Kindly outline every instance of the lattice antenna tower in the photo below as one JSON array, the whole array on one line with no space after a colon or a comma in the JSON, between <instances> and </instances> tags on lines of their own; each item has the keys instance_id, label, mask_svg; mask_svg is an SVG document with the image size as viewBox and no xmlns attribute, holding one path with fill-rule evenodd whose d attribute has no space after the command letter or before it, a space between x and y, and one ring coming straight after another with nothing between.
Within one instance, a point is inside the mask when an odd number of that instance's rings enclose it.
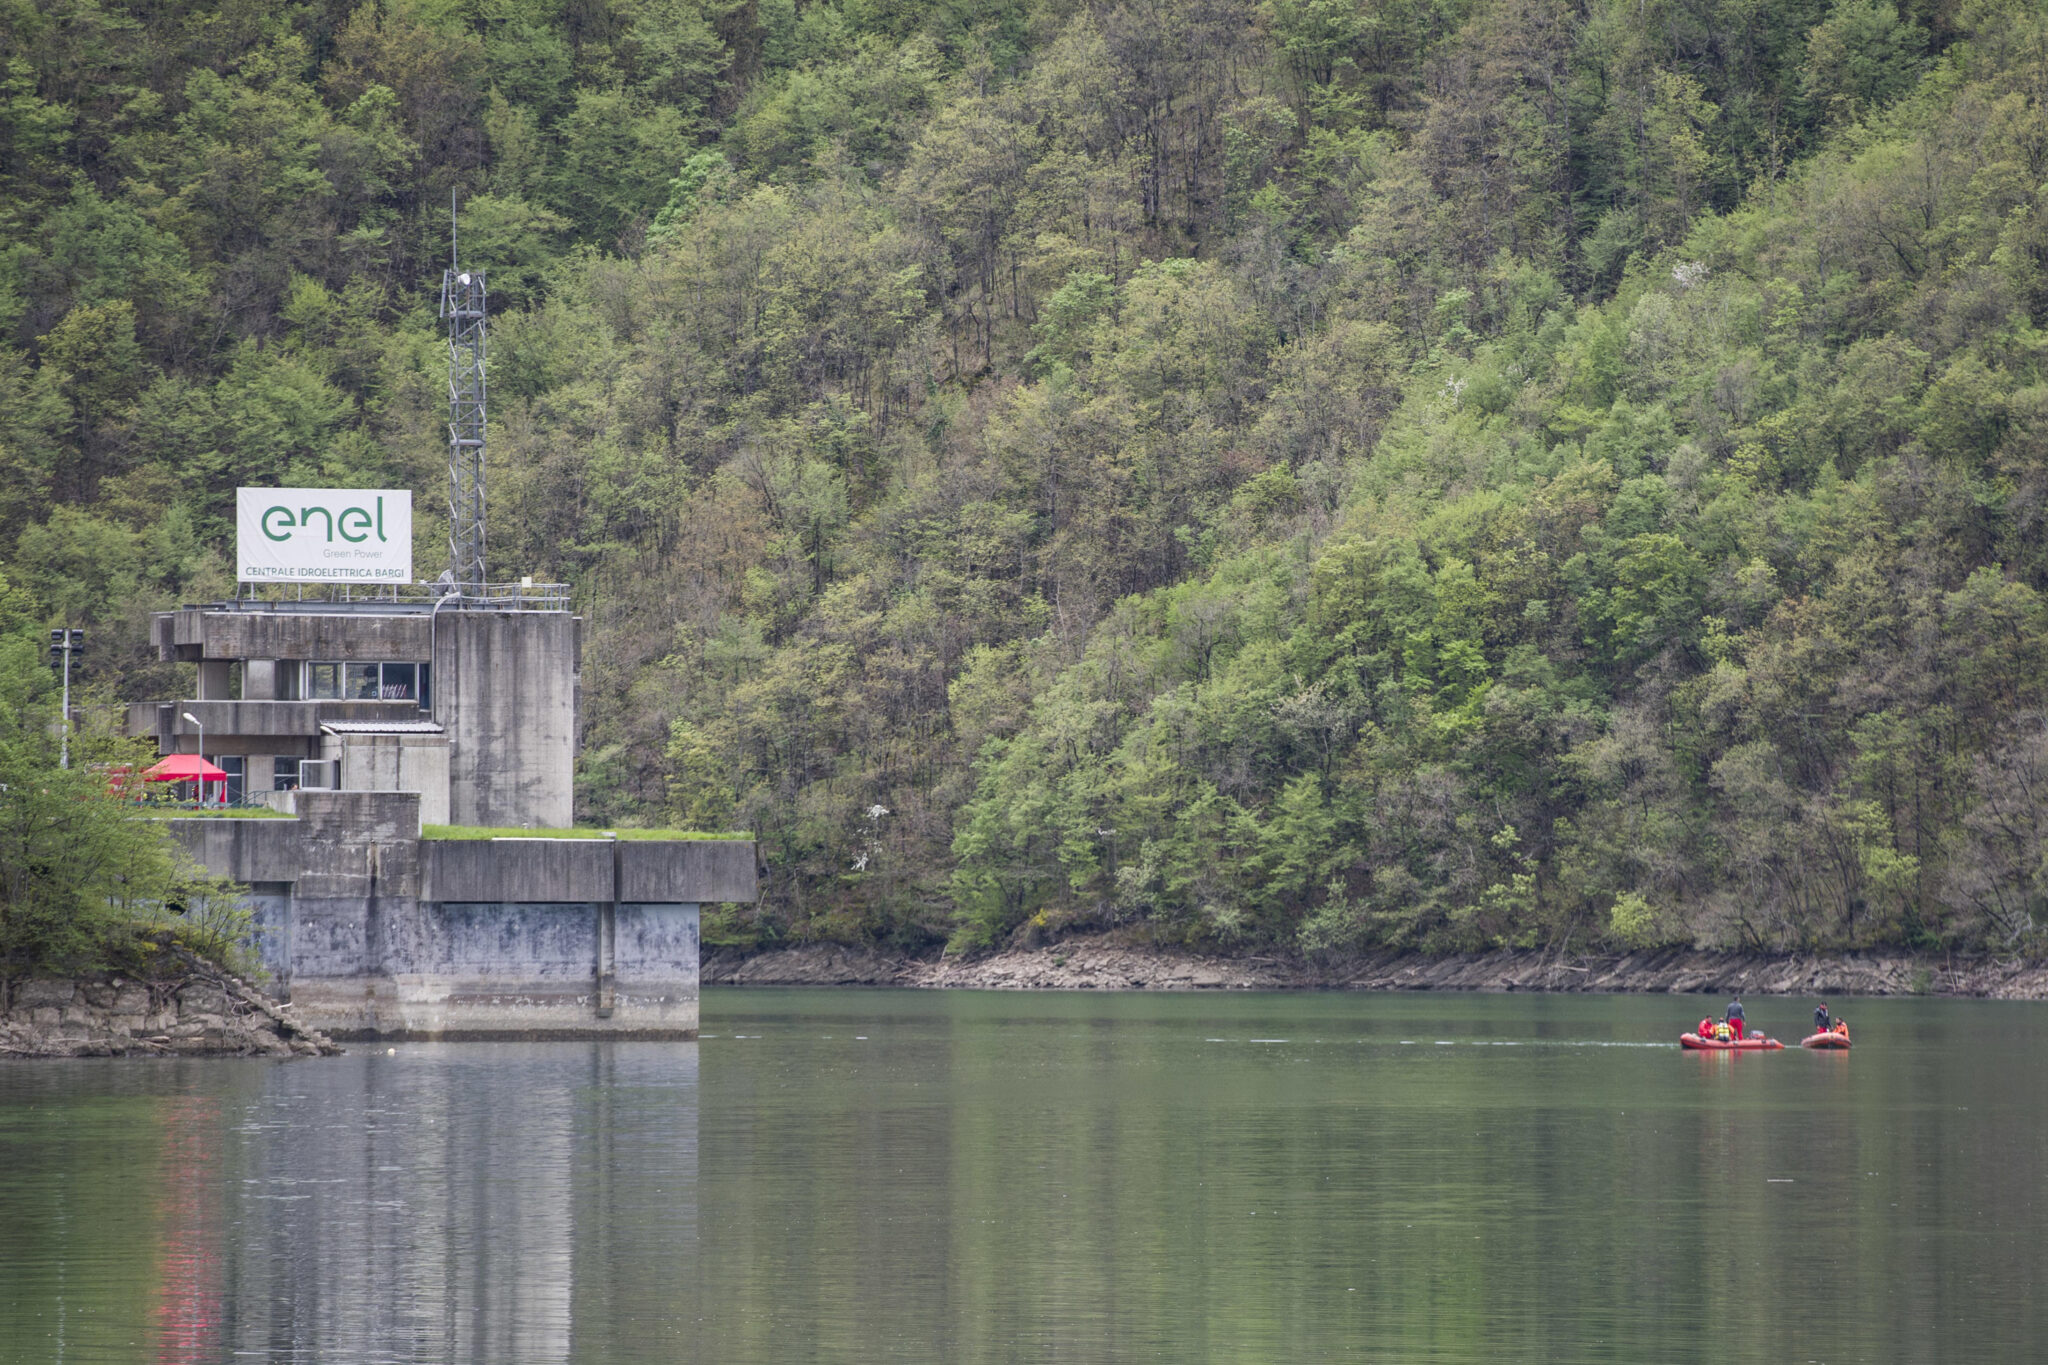
<instances>
[{"instance_id":1,"label":"lattice antenna tower","mask_svg":"<svg viewBox=\"0 0 2048 1365\"><path fill-rule=\"evenodd\" d=\"M455 196L451 192L451 265L444 274L440 310L449 330L449 421L450 573L457 592L480 592L485 580L486 481L486 290L483 270L465 270L460 263L455 217Z\"/></svg>"}]
</instances>

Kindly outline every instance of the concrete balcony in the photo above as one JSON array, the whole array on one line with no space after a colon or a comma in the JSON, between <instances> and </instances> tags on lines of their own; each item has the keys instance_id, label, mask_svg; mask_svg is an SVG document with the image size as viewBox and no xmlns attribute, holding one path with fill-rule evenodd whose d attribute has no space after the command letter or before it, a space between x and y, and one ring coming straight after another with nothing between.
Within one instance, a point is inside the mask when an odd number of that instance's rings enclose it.
<instances>
[{"instance_id":1,"label":"concrete balcony","mask_svg":"<svg viewBox=\"0 0 2048 1365\"><path fill-rule=\"evenodd\" d=\"M134 736L155 736L161 753L196 752L200 730L183 718L188 711L204 728L208 751L231 752L238 746L224 742L239 739L294 739L311 742L319 740L321 725L333 722L416 722L424 718L418 703L410 700L251 700L179 701L130 703L127 714L127 732Z\"/></svg>"},{"instance_id":2,"label":"concrete balcony","mask_svg":"<svg viewBox=\"0 0 2048 1365\"><path fill-rule=\"evenodd\" d=\"M380 611L264 612L228 610L223 603L217 608L187 608L153 617L152 638L164 660L191 661L255 659L346 659L357 663L429 659L435 623L428 612L401 612L392 606Z\"/></svg>"}]
</instances>

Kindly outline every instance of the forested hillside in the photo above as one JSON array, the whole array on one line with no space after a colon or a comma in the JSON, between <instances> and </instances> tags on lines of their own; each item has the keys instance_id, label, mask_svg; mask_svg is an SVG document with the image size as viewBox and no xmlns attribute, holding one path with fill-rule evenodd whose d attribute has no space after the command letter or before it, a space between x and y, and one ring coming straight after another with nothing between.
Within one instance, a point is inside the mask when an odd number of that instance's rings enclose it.
<instances>
[{"instance_id":1,"label":"forested hillside","mask_svg":"<svg viewBox=\"0 0 2048 1365\"><path fill-rule=\"evenodd\" d=\"M384 4L0 0L0 563L21 618L91 627L96 695L151 696L178 680L146 651L147 611L232 590L225 552L237 484L412 486L424 577L445 562L445 346L431 312L457 193L467 262L488 267L493 299L491 568L574 583L586 629L583 800L590 820L754 829L770 872L763 905L711 917L712 942L835 938L968 948L1110 924L1231 946L2027 944L2048 911L2048 13L2029 0L711 0L388 0Z\"/></svg>"}]
</instances>

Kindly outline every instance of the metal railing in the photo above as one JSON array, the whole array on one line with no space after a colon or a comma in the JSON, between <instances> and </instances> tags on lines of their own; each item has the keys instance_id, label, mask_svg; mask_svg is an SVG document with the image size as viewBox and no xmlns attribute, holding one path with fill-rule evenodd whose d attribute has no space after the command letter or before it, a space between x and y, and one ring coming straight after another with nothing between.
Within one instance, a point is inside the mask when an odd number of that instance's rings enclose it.
<instances>
[{"instance_id":1,"label":"metal railing","mask_svg":"<svg viewBox=\"0 0 2048 1365\"><path fill-rule=\"evenodd\" d=\"M273 799L287 793L260 791L244 793L230 799L183 797L156 792L145 793L131 803L139 813L180 816L231 815L236 812L260 810L289 814L288 804Z\"/></svg>"},{"instance_id":2,"label":"metal railing","mask_svg":"<svg viewBox=\"0 0 2048 1365\"><path fill-rule=\"evenodd\" d=\"M571 589L567 583L520 582L464 584L442 582L369 586L319 585L317 595L307 595L302 584L294 592L279 584L241 584L233 600L198 605L200 609L236 611L301 612L422 612L436 609L538 612L565 612L571 608Z\"/></svg>"}]
</instances>

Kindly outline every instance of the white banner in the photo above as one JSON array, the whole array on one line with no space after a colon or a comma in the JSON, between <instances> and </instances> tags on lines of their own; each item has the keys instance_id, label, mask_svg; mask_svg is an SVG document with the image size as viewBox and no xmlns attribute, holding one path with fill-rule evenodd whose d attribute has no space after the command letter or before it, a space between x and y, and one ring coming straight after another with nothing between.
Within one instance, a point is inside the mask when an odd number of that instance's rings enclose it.
<instances>
[{"instance_id":1,"label":"white banner","mask_svg":"<svg viewBox=\"0 0 2048 1365\"><path fill-rule=\"evenodd\" d=\"M237 489L237 581L335 581L408 584L412 579L411 491L405 490L273 489L241 488Z\"/></svg>"}]
</instances>

